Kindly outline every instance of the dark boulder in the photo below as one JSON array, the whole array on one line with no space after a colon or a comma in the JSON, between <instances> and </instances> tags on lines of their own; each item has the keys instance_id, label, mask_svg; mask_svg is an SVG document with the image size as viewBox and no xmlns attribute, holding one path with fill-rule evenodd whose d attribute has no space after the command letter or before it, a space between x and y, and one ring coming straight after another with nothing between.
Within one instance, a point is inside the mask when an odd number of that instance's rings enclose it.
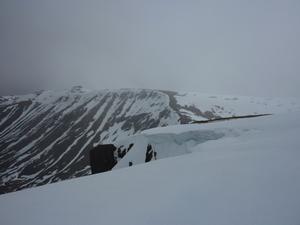
<instances>
[{"instance_id":1,"label":"dark boulder","mask_svg":"<svg viewBox=\"0 0 300 225\"><path fill-rule=\"evenodd\" d=\"M90 163L92 174L100 173L103 172L111 170L117 162L114 156L114 152L116 149L116 147L115 146L111 144L106 144L108 145L99 145L94 148L90 151Z\"/></svg>"},{"instance_id":2,"label":"dark boulder","mask_svg":"<svg viewBox=\"0 0 300 225\"><path fill-rule=\"evenodd\" d=\"M156 153L152 147L152 145L148 144L146 153L145 162L150 162L148 161L156 160L157 152Z\"/></svg>"}]
</instances>

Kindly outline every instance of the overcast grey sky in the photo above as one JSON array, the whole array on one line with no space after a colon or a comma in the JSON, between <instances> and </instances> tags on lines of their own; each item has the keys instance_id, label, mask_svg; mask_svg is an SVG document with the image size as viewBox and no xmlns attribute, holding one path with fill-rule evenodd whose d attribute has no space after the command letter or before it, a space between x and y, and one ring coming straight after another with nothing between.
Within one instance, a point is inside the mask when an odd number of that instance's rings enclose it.
<instances>
[{"instance_id":1,"label":"overcast grey sky","mask_svg":"<svg viewBox=\"0 0 300 225\"><path fill-rule=\"evenodd\" d=\"M36 89L57 89L68 88L74 85L82 85L87 88L94 89L129 87L195 91L217 94L231 94L265 96L300 96L300 1L296 0L269 1L253 0L222 1L156 0L46 0L0 0L0 95L31 92Z\"/></svg>"}]
</instances>

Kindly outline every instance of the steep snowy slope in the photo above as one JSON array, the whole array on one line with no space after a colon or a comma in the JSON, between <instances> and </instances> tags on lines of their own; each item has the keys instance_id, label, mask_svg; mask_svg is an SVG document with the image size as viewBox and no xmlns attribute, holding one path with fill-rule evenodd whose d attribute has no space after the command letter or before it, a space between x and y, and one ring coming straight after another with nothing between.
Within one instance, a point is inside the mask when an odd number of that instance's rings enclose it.
<instances>
[{"instance_id":1,"label":"steep snowy slope","mask_svg":"<svg viewBox=\"0 0 300 225\"><path fill-rule=\"evenodd\" d=\"M25 96L8 97L0 104L0 182L0 192L6 192L32 186L49 183L73 177L85 175L90 173L88 152L95 144L106 141L110 142L115 139L130 135L142 130L167 124L176 124L179 117L169 106L168 96L157 91L146 90L86 91L76 87L71 90L60 93L47 91Z\"/></svg>"},{"instance_id":2,"label":"steep snowy slope","mask_svg":"<svg viewBox=\"0 0 300 225\"><path fill-rule=\"evenodd\" d=\"M265 117L227 121L202 125L188 125L162 129L156 129L145 132L149 135L168 134L180 134L197 131L202 132L223 133L224 135L216 140L208 140L204 142L195 143L185 148L191 153L176 157L168 158L140 165L58 183L8 194L0 196L0 213L1 223L9 225L30 225L34 224L53 225L84 224L88 225L101 224L125 224L135 225L152 224L177 225L184 224L253 225L295 225L300 223L300 173L300 141L299 137L300 129L300 112ZM179 144L183 145L185 141Z\"/></svg>"},{"instance_id":3,"label":"steep snowy slope","mask_svg":"<svg viewBox=\"0 0 300 225\"><path fill-rule=\"evenodd\" d=\"M183 123L188 123L195 119L210 119L224 116L241 115L256 113L274 113L299 109L299 102L292 99L269 99L240 97L212 96L193 93L180 93L165 91L128 89L91 91L85 90L80 87L75 87L70 90L58 92L52 91L40 91L33 94L21 96L8 96L0 98L0 193L4 193L30 187L49 183L90 174L90 170L88 152L95 144L112 142L121 140L130 135L137 134L146 129L168 125L173 125Z\"/></svg>"}]
</instances>

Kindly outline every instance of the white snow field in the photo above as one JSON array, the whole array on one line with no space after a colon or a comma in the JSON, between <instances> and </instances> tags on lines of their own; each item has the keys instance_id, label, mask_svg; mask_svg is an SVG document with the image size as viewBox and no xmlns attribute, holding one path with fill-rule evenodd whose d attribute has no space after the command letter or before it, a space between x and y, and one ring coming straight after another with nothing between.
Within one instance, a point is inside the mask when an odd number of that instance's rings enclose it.
<instances>
[{"instance_id":1,"label":"white snow field","mask_svg":"<svg viewBox=\"0 0 300 225\"><path fill-rule=\"evenodd\" d=\"M203 141L192 141L188 144L179 141L175 151L179 150L178 146L182 145L189 154L166 158L160 160L99 174L2 195L0 197L0 224L7 225L93 225L97 224L110 225L158 225L194 225L300 225L300 113L287 113L285 114L247 119L234 120L205 124L186 125L169 127L145 131L143 135L155 135L163 137L185 136L197 132L201 134L208 132L222 134L213 140ZM172 151L172 147L167 144L172 142L165 141L165 151ZM134 154L132 149L129 153Z\"/></svg>"},{"instance_id":2,"label":"white snow field","mask_svg":"<svg viewBox=\"0 0 300 225\"><path fill-rule=\"evenodd\" d=\"M236 115L249 115L254 114L275 113L294 112L300 110L300 103L298 98L283 98L257 97L243 96L221 95L213 95L195 92L189 92L185 93L181 92L174 95L179 105L194 106L197 108L201 109L202 112L209 111L217 114L222 117L226 117ZM195 120L200 120L204 118L202 118L191 113L191 112L181 109L181 112L189 116Z\"/></svg>"}]
</instances>

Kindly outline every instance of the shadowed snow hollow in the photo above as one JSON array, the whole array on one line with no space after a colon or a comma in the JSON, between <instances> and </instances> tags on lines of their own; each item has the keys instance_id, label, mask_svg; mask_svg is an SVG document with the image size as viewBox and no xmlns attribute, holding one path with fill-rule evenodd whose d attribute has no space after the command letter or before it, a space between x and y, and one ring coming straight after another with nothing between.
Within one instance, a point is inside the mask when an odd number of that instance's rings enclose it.
<instances>
[{"instance_id":1,"label":"shadowed snow hollow","mask_svg":"<svg viewBox=\"0 0 300 225\"><path fill-rule=\"evenodd\" d=\"M132 146L125 156L117 164L114 168L115 169L126 167L151 161L164 158L176 156L193 152L193 149L197 146L205 142L219 139L226 136L227 137L239 135L237 130L223 128L211 130L207 129L199 129L201 125L178 125L176 126L172 126L165 128L157 128L143 131L141 134L133 136L121 141L115 143L115 147L122 149L122 148L129 149L129 146Z\"/></svg>"}]
</instances>

